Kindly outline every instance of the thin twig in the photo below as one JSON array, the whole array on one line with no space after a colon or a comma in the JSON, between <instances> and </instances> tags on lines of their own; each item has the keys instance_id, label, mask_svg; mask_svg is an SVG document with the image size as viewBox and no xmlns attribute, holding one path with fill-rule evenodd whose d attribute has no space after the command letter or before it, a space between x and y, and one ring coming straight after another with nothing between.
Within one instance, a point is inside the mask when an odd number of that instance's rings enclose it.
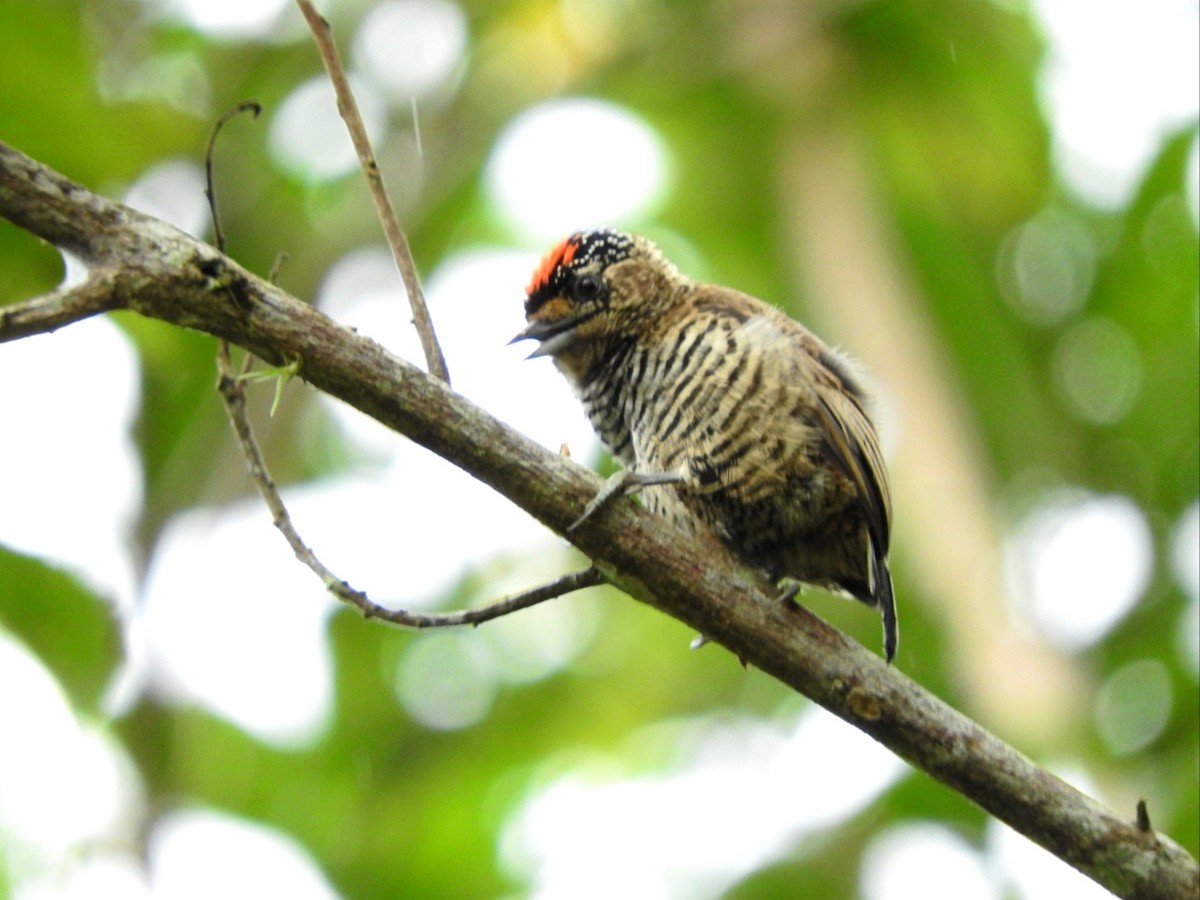
<instances>
[{"instance_id":1,"label":"thin twig","mask_svg":"<svg viewBox=\"0 0 1200 900\"><path fill-rule=\"evenodd\" d=\"M225 252L225 238L220 223L214 187L213 158L216 140L223 126L230 120L238 115L248 111L257 119L262 111L261 105L254 101L244 101L222 115L217 121L210 134L206 149L205 158L206 185L205 194L208 200L214 232L214 244L220 252Z\"/></svg>"},{"instance_id":2,"label":"thin twig","mask_svg":"<svg viewBox=\"0 0 1200 900\"><path fill-rule=\"evenodd\" d=\"M392 205L333 38L329 23L318 13L309 0L296 0L308 24L335 91L339 111L347 126L384 232L407 291L415 325L421 342L429 372L446 383L450 381L447 365L436 336L408 242Z\"/></svg>"},{"instance_id":3,"label":"thin twig","mask_svg":"<svg viewBox=\"0 0 1200 900\"><path fill-rule=\"evenodd\" d=\"M278 285L280 275L284 266L290 258L288 252L280 250L277 254L275 259L268 274L268 281L274 285Z\"/></svg>"},{"instance_id":4,"label":"thin twig","mask_svg":"<svg viewBox=\"0 0 1200 900\"><path fill-rule=\"evenodd\" d=\"M605 583L606 579L595 566L582 570L562 576L546 584L501 599L479 608L443 613L421 613L390 609L375 604L358 591L351 591L346 597L336 589L330 588L339 598L358 607L366 617L380 620L405 627L422 629L469 625L474 626L573 592Z\"/></svg>"},{"instance_id":5,"label":"thin twig","mask_svg":"<svg viewBox=\"0 0 1200 900\"><path fill-rule=\"evenodd\" d=\"M219 391L248 465L250 475L272 515L274 525L284 536L297 558L320 578L330 592L340 600L359 609L364 616L404 627L419 629L476 625L572 592L604 583L605 577L594 567L561 577L552 582L518 594L509 596L479 608L445 613L421 613L387 608L374 602L363 592L355 589L325 566L300 536L267 468L246 413L244 379L235 373L227 342L222 341L218 351Z\"/></svg>"}]
</instances>

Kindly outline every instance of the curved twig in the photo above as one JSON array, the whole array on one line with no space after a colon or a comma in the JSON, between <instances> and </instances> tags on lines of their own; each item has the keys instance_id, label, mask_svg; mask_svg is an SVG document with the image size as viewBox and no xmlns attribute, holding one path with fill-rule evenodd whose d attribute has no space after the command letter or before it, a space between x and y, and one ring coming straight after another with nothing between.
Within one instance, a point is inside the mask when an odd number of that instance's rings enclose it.
<instances>
[{"instance_id":1,"label":"curved twig","mask_svg":"<svg viewBox=\"0 0 1200 900\"><path fill-rule=\"evenodd\" d=\"M445 613L425 613L389 608L380 605L336 575L324 565L300 535L268 470L245 410L245 380L235 372L226 341L222 340L217 356L219 376L218 389L247 463L251 478L272 515L273 524L285 538L298 560L315 573L334 596L361 611L365 617L412 629L427 629L479 624L572 592L604 583L604 576L594 567L564 576L548 584L495 601L479 608Z\"/></svg>"},{"instance_id":2,"label":"curved twig","mask_svg":"<svg viewBox=\"0 0 1200 900\"><path fill-rule=\"evenodd\" d=\"M205 195L208 201L214 233L214 245L223 253L226 248L225 237L221 226L214 184L214 167L213 160L216 141L224 125L233 118L245 112L250 112L256 120L262 111L261 105L254 101L244 101L226 112L218 119L210 133L205 152L205 170L206 180Z\"/></svg>"}]
</instances>

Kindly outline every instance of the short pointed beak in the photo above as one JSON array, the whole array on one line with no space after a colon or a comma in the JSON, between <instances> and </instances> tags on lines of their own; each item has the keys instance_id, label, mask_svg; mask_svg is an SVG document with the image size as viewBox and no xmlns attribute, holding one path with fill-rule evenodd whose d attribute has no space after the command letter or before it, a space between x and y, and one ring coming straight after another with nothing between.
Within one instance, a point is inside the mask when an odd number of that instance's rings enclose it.
<instances>
[{"instance_id":1,"label":"short pointed beak","mask_svg":"<svg viewBox=\"0 0 1200 900\"><path fill-rule=\"evenodd\" d=\"M533 339L540 340L545 336L548 330L546 323L535 321L529 323L526 327L509 340L509 345L525 340Z\"/></svg>"},{"instance_id":2,"label":"short pointed beak","mask_svg":"<svg viewBox=\"0 0 1200 900\"><path fill-rule=\"evenodd\" d=\"M576 340L574 322L558 320L560 321L534 321L510 340L509 345L524 340L538 340L541 344L525 359L532 359L555 354L568 347Z\"/></svg>"}]
</instances>

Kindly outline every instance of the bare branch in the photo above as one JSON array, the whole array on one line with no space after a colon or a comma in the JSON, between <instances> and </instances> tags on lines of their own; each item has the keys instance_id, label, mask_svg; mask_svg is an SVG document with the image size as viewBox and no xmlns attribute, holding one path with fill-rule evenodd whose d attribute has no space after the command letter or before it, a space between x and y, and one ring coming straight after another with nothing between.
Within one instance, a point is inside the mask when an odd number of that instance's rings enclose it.
<instances>
[{"instance_id":1,"label":"bare branch","mask_svg":"<svg viewBox=\"0 0 1200 900\"><path fill-rule=\"evenodd\" d=\"M0 343L42 333L51 332L63 326L116 308L111 287L98 277L94 277L82 284L72 287L59 289L49 294L20 303L0 308Z\"/></svg>"},{"instance_id":2,"label":"bare branch","mask_svg":"<svg viewBox=\"0 0 1200 900\"><path fill-rule=\"evenodd\" d=\"M318 13L309 0L296 0L309 26L336 93L339 112L346 123L382 227L405 286L429 372L446 383L450 381L447 365L436 336L408 242L395 213L334 41L329 23Z\"/></svg>"},{"instance_id":3,"label":"bare branch","mask_svg":"<svg viewBox=\"0 0 1200 900\"><path fill-rule=\"evenodd\" d=\"M374 602L364 593L355 589L325 566L298 533L276 485L269 473L246 412L245 380L234 371L227 341L221 340L217 356L219 376L218 389L246 460L251 478L272 515L275 527L280 531L298 559L320 578L330 592L340 600L359 609L364 616L407 628L421 629L476 625L572 592L604 583L604 576L594 567L562 577L546 585L508 597L479 608L446 613L422 613L384 607Z\"/></svg>"},{"instance_id":4,"label":"bare branch","mask_svg":"<svg viewBox=\"0 0 1200 900\"><path fill-rule=\"evenodd\" d=\"M224 113L216 122L210 134L205 153L205 165L206 183L205 194L209 204L214 233L214 245L223 252L226 248L225 239L221 226L214 184L214 170L213 159L216 141L224 125L233 118L245 112L251 112L255 119L263 112L261 105L253 101L245 101Z\"/></svg>"},{"instance_id":5,"label":"bare branch","mask_svg":"<svg viewBox=\"0 0 1200 900\"><path fill-rule=\"evenodd\" d=\"M581 549L609 582L731 650L744 660L806 695L1123 898L1194 898L1200 888L1200 868L1188 853L1164 834L1141 829L1133 816L1121 816L1057 778L804 609L778 604L776 587L714 540L692 540L634 503L615 502L567 534L568 527L603 485L596 475L520 435L425 373L218 254L213 248L151 218L101 198L0 143L0 215L61 246L82 247L110 267L96 279L106 308L120 308L231 340L274 365L299 359L301 376L313 386L352 405L483 481ZM9 319L0 317L0 340L17 336ZM47 330L63 323L62 316L46 316ZM20 317L27 335L36 316Z\"/></svg>"},{"instance_id":6,"label":"bare branch","mask_svg":"<svg viewBox=\"0 0 1200 900\"><path fill-rule=\"evenodd\" d=\"M593 566L583 570L562 576L549 583L498 600L478 608L447 613L421 613L399 610L392 610L376 605L362 596L362 604L351 598L341 597L362 610L364 616L398 625L417 629L450 627L468 625L474 626L573 592L606 583L604 575Z\"/></svg>"}]
</instances>

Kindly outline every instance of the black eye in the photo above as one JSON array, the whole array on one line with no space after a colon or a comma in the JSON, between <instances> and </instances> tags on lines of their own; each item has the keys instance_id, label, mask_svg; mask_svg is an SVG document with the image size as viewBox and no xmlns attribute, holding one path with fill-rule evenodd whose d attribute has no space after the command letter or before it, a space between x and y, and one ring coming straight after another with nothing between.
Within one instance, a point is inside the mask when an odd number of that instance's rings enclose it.
<instances>
[{"instance_id":1,"label":"black eye","mask_svg":"<svg viewBox=\"0 0 1200 900\"><path fill-rule=\"evenodd\" d=\"M598 277L594 275L583 275L574 280L571 287L571 298L577 302L592 302L601 294L602 286Z\"/></svg>"}]
</instances>

